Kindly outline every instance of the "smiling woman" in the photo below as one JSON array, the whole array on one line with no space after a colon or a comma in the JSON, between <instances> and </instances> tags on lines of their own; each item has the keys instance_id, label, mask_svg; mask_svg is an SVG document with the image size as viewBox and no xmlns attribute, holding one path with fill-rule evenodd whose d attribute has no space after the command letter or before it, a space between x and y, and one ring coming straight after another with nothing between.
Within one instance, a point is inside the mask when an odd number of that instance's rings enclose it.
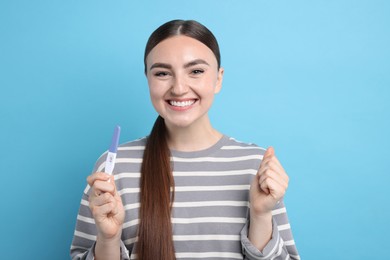
<instances>
[{"instance_id":1,"label":"smiling woman","mask_svg":"<svg viewBox=\"0 0 390 260\"><path fill-rule=\"evenodd\" d=\"M299 259L283 200L288 184L288 176L278 160L272 147L265 150L253 144L242 143L217 131L211 124L208 114L215 95L221 90L224 71L221 67L218 43L213 35L206 27L195 21L173 20L159 27L150 37L146 46L144 62L152 104L159 115L149 136L123 144L118 148L117 163L112 177L103 173L106 153L101 156L95 166L94 173L88 177L89 188L84 193L77 220L77 224L71 250L72 259L144 259L148 260L195 259Z\"/></svg>"},{"instance_id":2,"label":"smiling woman","mask_svg":"<svg viewBox=\"0 0 390 260\"><path fill-rule=\"evenodd\" d=\"M182 127L191 125L191 129L197 132L200 128L209 127L208 131L212 132L207 113L212 104L215 94L219 92L221 88L223 73L223 69L218 67L218 62L212 51L204 44L190 37L180 36L171 37L161 42L154 47L147 56L145 63L151 67L147 69L147 75L151 98L154 107L159 114L164 118L166 126L171 132L174 128L181 132Z\"/></svg>"}]
</instances>

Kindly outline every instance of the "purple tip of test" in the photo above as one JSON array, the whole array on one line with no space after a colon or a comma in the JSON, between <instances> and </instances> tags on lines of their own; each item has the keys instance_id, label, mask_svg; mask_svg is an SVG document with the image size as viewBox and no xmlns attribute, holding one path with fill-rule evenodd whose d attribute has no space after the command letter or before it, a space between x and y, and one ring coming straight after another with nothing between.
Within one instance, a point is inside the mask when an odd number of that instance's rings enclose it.
<instances>
[{"instance_id":1,"label":"purple tip of test","mask_svg":"<svg viewBox=\"0 0 390 260\"><path fill-rule=\"evenodd\" d=\"M120 126L117 125L115 128L113 136L111 145L109 149L109 152L114 153L118 152L117 151L118 143L119 143L120 131Z\"/></svg>"}]
</instances>

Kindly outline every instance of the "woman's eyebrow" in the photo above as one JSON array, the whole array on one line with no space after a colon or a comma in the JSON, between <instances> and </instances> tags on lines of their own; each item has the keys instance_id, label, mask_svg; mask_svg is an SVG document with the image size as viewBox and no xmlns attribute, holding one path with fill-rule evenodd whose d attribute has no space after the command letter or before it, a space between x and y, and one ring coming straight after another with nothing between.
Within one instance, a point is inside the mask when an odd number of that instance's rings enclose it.
<instances>
[{"instance_id":1,"label":"woman's eyebrow","mask_svg":"<svg viewBox=\"0 0 390 260\"><path fill-rule=\"evenodd\" d=\"M194 60L185 64L184 67L185 68L187 68L201 64L208 65L209 67L209 65L205 60L201 59L198 59Z\"/></svg>"},{"instance_id":2,"label":"woman's eyebrow","mask_svg":"<svg viewBox=\"0 0 390 260\"><path fill-rule=\"evenodd\" d=\"M187 63L182 67L187 68L201 64L203 64L209 66L211 66L205 60L201 59L198 59L191 61ZM150 68L149 70L151 70L155 68L161 68L168 69L172 69L172 66L169 64L165 63L161 63L157 62L159 63L154 63Z\"/></svg>"},{"instance_id":3,"label":"woman's eyebrow","mask_svg":"<svg viewBox=\"0 0 390 260\"><path fill-rule=\"evenodd\" d=\"M149 70L151 70L155 68L159 68L172 69L172 66L168 64L164 63L154 63L150 68Z\"/></svg>"}]
</instances>

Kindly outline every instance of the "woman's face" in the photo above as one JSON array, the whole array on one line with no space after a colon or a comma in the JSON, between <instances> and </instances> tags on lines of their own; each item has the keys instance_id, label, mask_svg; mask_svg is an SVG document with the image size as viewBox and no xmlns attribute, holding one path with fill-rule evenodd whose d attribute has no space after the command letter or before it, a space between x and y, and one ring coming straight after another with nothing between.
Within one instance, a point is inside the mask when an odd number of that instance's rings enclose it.
<instances>
[{"instance_id":1,"label":"woman's face","mask_svg":"<svg viewBox=\"0 0 390 260\"><path fill-rule=\"evenodd\" d=\"M199 41L186 36L174 36L163 41L154 47L148 55L146 61L147 66L146 71L150 93L152 103L157 112L163 117L168 127L186 127L208 121L208 117L207 113L213 102L214 95L220 91L222 82L223 73L223 69L219 69L216 58L212 51L205 45Z\"/></svg>"}]
</instances>

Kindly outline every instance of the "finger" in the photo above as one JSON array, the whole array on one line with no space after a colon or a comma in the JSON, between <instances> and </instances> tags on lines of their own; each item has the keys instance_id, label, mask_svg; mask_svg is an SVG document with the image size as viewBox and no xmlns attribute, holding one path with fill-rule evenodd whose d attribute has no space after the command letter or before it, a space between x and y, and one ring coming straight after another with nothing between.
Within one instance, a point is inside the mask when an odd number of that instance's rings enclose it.
<instances>
[{"instance_id":1,"label":"finger","mask_svg":"<svg viewBox=\"0 0 390 260\"><path fill-rule=\"evenodd\" d=\"M92 213L95 219L98 218L104 218L108 216L110 214L117 214L119 211L118 203L115 199L114 197L107 193L104 194L94 199L94 200L90 202L89 206Z\"/></svg>"},{"instance_id":2,"label":"finger","mask_svg":"<svg viewBox=\"0 0 390 260\"><path fill-rule=\"evenodd\" d=\"M114 202L110 202L99 206L97 206L92 209L92 213L95 217L96 218L100 219L103 218L107 218L108 215L113 214L117 214L113 212L118 212L116 204Z\"/></svg>"},{"instance_id":3,"label":"finger","mask_svg":"<svg viewBox=\"0 0 390 260\"><path fill-rule=\"evenodd\" d=\"M87 181L90 186L94 186L93 185L96 180L107 181L110 177L111 176L103 172L96 172L91 175L90 174L87 178Z\"/></svg>"},{"instance_id":4,"label":"finger","mask_svg":"<svg viewBox=\"0 0 390 260\"><path fill-rule=\"evenodd\" d=\"M288 182L289 179L283 167L278 159L275 154L273 147L269 147L266 152L267 156L263 158L262 162L259 169L259 174L260 174L268 168L272 169L273 170L279 174L284 180Z\"/></svg>"},{"instance_id":5,"label":"finger","mask_svg":"<svg viewBox=\"0 0 390 260\"><path fill-rule=\"evenodd\" d=\"M259 176L259 184L263 183L267 178L269 178L276 182L278 185L285 189L287 189L288 185L288 181L281 177L275 172L271 170L269 170L263 173L263 174Z\"/></svg>"},{"instance_id":6,"label":"finger","mask_svg":"<svg viewBox=\"0 0 390 260\"><path fill-rule=\"evenodd\" d=\"M282 166L278 159L277 158L274 152L270 153L267 149L267 155L264 155L262 160L261 165L265 165L272 161L274 162L282 168Z\"/></svg>"},{"instance_id":7,"label":"finger","mask_svg":"<svg viewBox=\"0 0 390 260\"><path fill-rule=\"evenodd\" d=\"M107 203L114 202L116 202L115 198L109 193L103 193L99 196L97 196L91 200L90 205L95 206L101 206Z\"/></svg>"},{"instance_id":8,"label":"finger","mask_svg":"<svg viewBox=\"0 0 390 260\"><path fill-rule=\"evenodd\" d=\"M284 171L283 167L276 162L274 160L270 159L262 165L259 169L259 174L261 174L265 171L269 169L279 173L284 172Z\"/></svg>"},{"instance_id":9,"label":"finger","mask_svg":"<svg viewBox=\"0 0 390 260\"><path fill-rule=\"evenodd\" d=\"M259 182L260 189L266 194L269 195L270 191L268 187L268 185L266 181L267 180L262 180L262 182Z\"/></svg>"},{"instance_id":10,"label":"finger","mask_svg":"<svg viewBox=\"0 0 390 260\"><path fill-rule=\"evenodd\" d=\"M110 182L113 186L114 189L113 192L114 195L118 195L117 189L115 181L115 179L114 175L111 175L110 178Z\"/></svg>"},{"instance_id":11,"label":"finger","mask_svg":"<svg viewBox=\"0 0 390 260\"><path fill-rule=\"evenodd\" d=\"M277 201L281 199L284 196L286 189L285 189L281 186L274 180L271 178L266 178L260 185L261 189L268 195L270 195Z\"/></svg>"},{"instance_id":12,"label":"finger","mask_svg":"<svg viewBox=\"0 0 390 260\"><path fill-rule=\"evenodd\" d=\"M274 152L274 151L273 147L268 147L270 148L267 148L263 156L260 166L261 167L266 164L267 161L273 156Z\"/></svg>"},{"instance_id":13,"label":"finger","mask_svg":"<svg viewBox=\"0 0 390 260\"><path fill-rule=\"evenodd\" d=\"M264 155L263 156L262 163L266 163L272 160L273 160L281 167L282 167L281 163L280 163L275 154L275 151L273 147L268 147Z\"/></svg>"},{"instance_id":14,"label":"finger","mask_svg":"<svg viewBox=\"0 0 390 260\"><path fill-rule=\"evenodd\" d=\"M101 180L96 180L94 183L93 187L95 191L96 194L98 194L98 192L102 193L106 193L107 192L113 195L114 197L115 193L115 186L114 182L103 181Z\"/></svg>"},{"instance_id":15,"label":"finger","mask_svg":"<svg viewBox=\"0 0 390 260\"><path fill-rule=\"evenodd\" d=\"M271 168L266 168L268 169L263 169L259 174L259 184L267 178L270 178L274 180L284 187L287 187L288 185L288 175L283 172L281 173Z\"/></svg>"},{"instance_id":16,"label":"finger","mask_svg":"<svg viewBox=\"0 0 390 260\"><path fill-rule=\"evenodd\" d=\"M282 170L283 168L283 167L279 160L278 159L276 155L272 156L270 161L274 162L274 163L280 167Z\"/></svg>"},{"instance_id":17,"label":"finger","mask_svg":"<svg viewBox=\"0 0 390 260\"><path fill-rule=\"evenodd\" d=\"M288 177L288 176L282 167L281 167L273 161L270 161L268 164L260 168L258 173L260 177L261 176L265 175L265 177L268 176L272 177L276 179L279 178L283 180L281 181L288 183L289 178Z\"/></svg>"},{"instance_id":18,"label":"finger","mask_svg":"<svg viewBox=\"0 0 390 260\"><path fill-rule=\"evenodd\" d=\"M269 147L268 147L264 155L264 157L268 157L273 156L275 152L273 147L271 146Z\"/></svg>"}]
</instances>

